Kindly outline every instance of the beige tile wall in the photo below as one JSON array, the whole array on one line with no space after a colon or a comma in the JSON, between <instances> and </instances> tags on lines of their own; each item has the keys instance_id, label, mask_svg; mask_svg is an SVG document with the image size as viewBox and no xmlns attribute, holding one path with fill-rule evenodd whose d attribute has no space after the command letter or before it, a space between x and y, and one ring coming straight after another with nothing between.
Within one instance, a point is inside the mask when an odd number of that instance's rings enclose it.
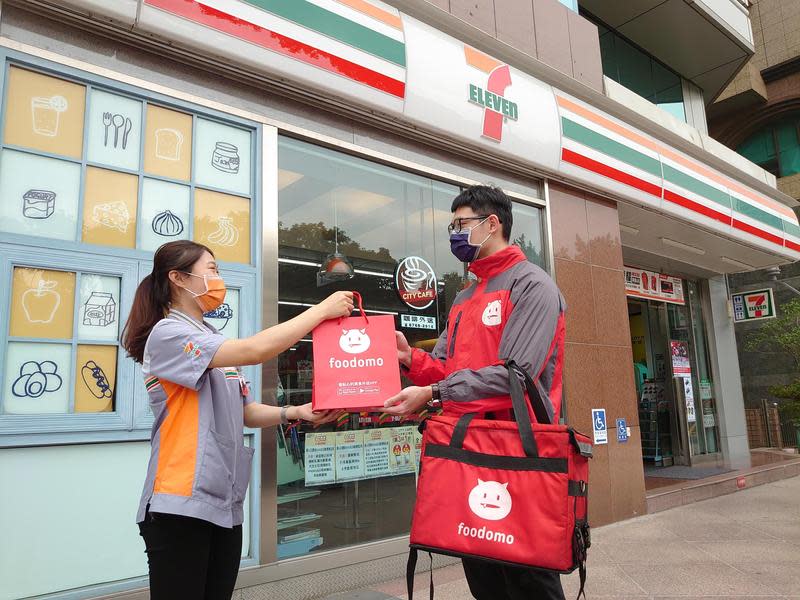
<instances>
[{"instance_id":1,"label":"beige tile wall","mask_svg":"<svg viewBox=\"0 0 800 600\"><path fill-rule=\"evenodd\" d=\"M622 255L617 208L614 203L559 184L551 184L550 199L556 279L567 302L567 341L565 351L565 398L567 421L580 431L591 434L591 408L606 408L609 425L609 445L595 446L595 457L590 464L590 519L593 526L633 517L645 513L645 493L637 405L633 375L633 362L624 285ZM625 418L631 430L631 439L625 443L617 443L616 418Z\"/></svg>"},{"instance_id":2,"label":"beige tile wall","mask_svg":"<svg viewBox=\"0 0 800 600\"><path fill-rule=\"evenodd\" d=\"M430 3L505 43L572 77L599 92L603 90L602 68L597 27L567 8L557 0L425 0Z\"/></svg>"}]
</instances>

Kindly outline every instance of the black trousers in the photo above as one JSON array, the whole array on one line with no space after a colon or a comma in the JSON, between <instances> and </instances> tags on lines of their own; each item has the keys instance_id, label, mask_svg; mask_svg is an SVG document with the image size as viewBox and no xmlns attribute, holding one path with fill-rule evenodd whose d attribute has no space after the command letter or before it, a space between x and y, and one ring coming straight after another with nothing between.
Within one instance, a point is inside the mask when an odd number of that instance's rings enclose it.
<instances>
[{"instance_id":1,"label":"black trousers","mask_svg":"<svg viewBox=\"0 0 800 600\"><path fill-rule=\"evenodd\" d=\"M140 534L144 539L149 568L150 600L230 600L239 570L242 542L242 528L240 524L230 529L221 527L200 519L189 517L159 513L148 512L145 521L139 524Z\"/></svg>"},{"instance_id":2,"label":"black trousers","mask_svg":"<svg viewBox=\"0 0 800 600\"><path fill-rule=\"evenodd\" d=\"M468 584L473 597L477 600L564 600L565 596L561 584L559 574L518 567L506 566L476 559L465 559L462 562Z\"/></svg>"}]
</instances>

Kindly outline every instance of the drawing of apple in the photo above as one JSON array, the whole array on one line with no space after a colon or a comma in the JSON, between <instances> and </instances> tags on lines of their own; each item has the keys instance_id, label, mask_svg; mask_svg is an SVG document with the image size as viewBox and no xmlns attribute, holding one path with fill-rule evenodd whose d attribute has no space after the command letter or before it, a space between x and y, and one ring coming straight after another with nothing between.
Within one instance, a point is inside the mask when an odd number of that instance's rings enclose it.
<instances>
[{"instance_id":1,"label":"drawing of apple","mask_svg":"<svg viewBox=\"0 0 800 600\"><path fill-rule=\"evenodd\" d=\"M57 286L57 282L40 279L36 288L31 288L25 291L21 299L22 307L29 322L34 323L51 323L61 302L60 294L55 289Z\"/></svg>"}]
</instances>

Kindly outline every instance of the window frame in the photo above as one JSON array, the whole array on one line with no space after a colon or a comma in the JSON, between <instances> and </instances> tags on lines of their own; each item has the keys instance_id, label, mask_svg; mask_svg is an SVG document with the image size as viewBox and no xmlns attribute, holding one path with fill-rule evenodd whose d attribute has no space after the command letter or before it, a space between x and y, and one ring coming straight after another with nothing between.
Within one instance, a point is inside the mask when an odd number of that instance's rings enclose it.
<instances>
[{"instance_id":1,"label":"window frame","mask_svg":"<svg viewBox=\"0 0 800 600\"><path fill-rule=\"evenodd\" d=\"M784 125L788 126L794 133L798 150L800 152L800 112L792 112L770 120L764 125L753 131L743 139L740 143L736 145L736 152L761 168L769 172L778 178L791 177L800 174L800 170L794 173L785 173L783 168L782 159L782 153L779 133L779 128ZM766 135L771 141L775 159L768 162L757 162L742 152L741 147L759 135ZM773 162L775 166L775 172L768 168Z\"/></svg>"},{"instance_id":2,"label":"window frame","mask_svg":"<svg viewBox=\"0 0 800 600\"><path fill-rule=\"evenodd\" d=\"M616 77L612 77L603 70L603 75L613 80L632 92L665 111L675 116L671 111L661 107L658 101L658 90L655 85L654 80L653 63L657 64L668 72L674 74L678 79L678 84L681 90L681 102L683 106L683 121L689 123L688 119L687 100L683 90L684 77L636 43L581 6L578 14L605 31L599 31L600 37L609 33L615 41L614 46ZM657 101L650 100L623 84L619 72L619 64L616 60L617 47L616 42L617 38L621 39L650 60L650 65L652 92ZM600 44L601 54L601 64L603 63L602 44Z\"/></svg>"},{"instance_id":3,"label":"window frame","mask_svg":"<svg viewBox=\"0 0 800 600\"><path fill-rule=\"evenodd\" d=\"M0 445L3 445L3 435L42 434L54 431L80 430L89 432L101 430L124 430L131 427L131 395L119 392L132 384L133 371L130 361L125 360L124 352L118 343L105 342L102 344L117 347L117 368L115 385L116 409L109 413L77 413L7 414L3 413L4 398L0 397ZM31 250L11 248L0 244L1 281L5 283L0 291L2 306L9 307L12 292L11 285L14 269L18 267L82 273L116 277L120 278L120 295L118 309L118 325L127 317L135 289L132 277L136 272L136 263L129 260L104 261L92 256L78 256L72 253L39 248L35 258L31 259ZM13 342L26 343L71 345L73 358L79 345L97 345L97 341L80 342L76 322L80 293L79 284L80 276L76 275L76 282L72 337L61 341L51 338L15 338ZM6 325L0 332L0 377L4 383L8 375L6 362L10 335L10 313ZM70 375L70 407L74 407L74 370Z\"/></svg>"},{"instance_id":4,"label":"window frame","mask_svg":"<svg viewBox=\"0 0 800 600\"><path fill-rule=\"evenodd\" d=\"M251 335L260 328L261 312L258 308L261 296L263 187L262 159L264 140L264 124L82 70L6 48L0 49L0 148L76 164L81 168L75 239L68 240L18 233L0 232L0 281L11 281L13 265L120 277L119 326L120 334L129 313L136 287L151 269L153 251L140 249L143 180L150 179L182 185L190 189L190 209L187 239L194 238L195 189L200 189L248 199L250 207L250 263L220 261L220 267L231 287L240 288L240 337ZM153 419L149 411L139 368L117 343L116 410L112 413L77 413L30 415L4 415L0 401L0 448L148 440ZM69 157L4 143L8 73L14 67L86 86L81 158ZM135 248L130 248L83 243L82 234L86 173L89 166L138 177ZM142 102L139 167L136 171L90 161L88 143L92 89ZM243 130L250 134L250 192L246 194L197 183L196 127L200 118ZM189 180L183 181L144 172L144 154L148 104L189 114L192 119L192 159ZM261 402L261 370L257 366L246 368L256 401ZM0 328L0 375L5 372L9 328ZM0 291L0 310L10 320L10 286ZM245 429L245 435L260 437L260 431ZM73 330L73 340L64 342L77 345L78 332Z\"/></svg>"}]
</instances>

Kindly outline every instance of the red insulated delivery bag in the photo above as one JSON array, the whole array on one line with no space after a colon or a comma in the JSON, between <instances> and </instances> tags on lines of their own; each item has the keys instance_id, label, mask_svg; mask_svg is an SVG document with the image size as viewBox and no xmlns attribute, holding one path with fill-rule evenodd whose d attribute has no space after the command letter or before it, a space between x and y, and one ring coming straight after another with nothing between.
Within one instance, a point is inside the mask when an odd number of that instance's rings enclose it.
<instances>
[{"instance_id":1,"label":"red insulated delivery bag","mask_svg":"<svg viewBox=\"0 0 800 600\"><path fill-rule=\"evenodd\" d=\"M564 425L552 424L534 382L527 373L512 361L507 361L511 395L516 421L486 420L471 412L460 417L437 416L425 421L417 494L410 537L410 554L407 574L410 600L413 593L413 578L418 550L463 557L477 558L508 565L565 573L580 569L582 592L585 579L586 551L590 545L587 506L588 461L592 453L591 439ZM533 423L520 379L523 380L538 422Z\"/></svg>"},{"instance_id":2,"label":"red insulated delivery bag","mask_svg":"<svg viewBox=\"0 0 800 600\"><path fill-rule=\"evenodd\" d=\"M314 410L339 409L363 410L369 408L383 407L385 400L399 393L401 389L395 332L395 324L393 315L375 315L368 317L364 311L360 294L355 291L354 295L358 302L361 316L325 321L313 330L313 366L312 405Z\"/></svg>"}]
</instances>

